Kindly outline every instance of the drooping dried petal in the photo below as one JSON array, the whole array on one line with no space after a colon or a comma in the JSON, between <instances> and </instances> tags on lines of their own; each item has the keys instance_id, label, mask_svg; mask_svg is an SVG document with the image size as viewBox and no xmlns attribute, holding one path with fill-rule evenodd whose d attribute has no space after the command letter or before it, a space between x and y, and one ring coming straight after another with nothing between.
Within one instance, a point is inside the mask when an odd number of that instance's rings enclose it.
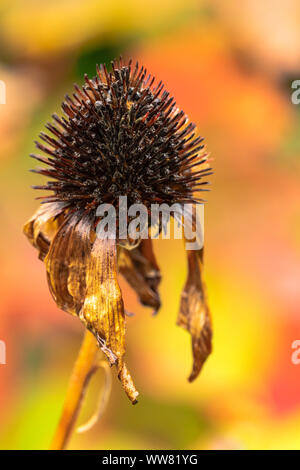
<instances>
[{"instance_id":1,"label":"drooping dried petal","mask_svg":"<svg viewBox=\"0 0 300 470\"><path fill-rule=\"evenodd\" d=\"M159 310L161 303L158 291L158 287L161 277L160 271L154 255L151 239L143 239L137 247L131 250L122 249L121 247L118 258L118 265L120 273L124 276L127 281L136 292L142 304L154 308L154 315Z\"/></svg>"},{"instance_id":2,"label":"drooping dried petal","mask_svg":"<svg viewBox=\"0 0 300 470\"><path fill-rule=\"evenodd\" d=\"M125 346L125 320L123 300L117 277L116 244L115 240L96 238L91 253L87 270L85 299L80 314L80 319L85 323L86 327L94 333L98 340L102 350L107 357L111 365L116 365L119 377L130 400L135 404L138 393L133 383L130 375L124 362Z\"/></svg>"},{"instance_id":3,"label":"drooping dried petal","mask_svg":"<svg viewBox=\"0 0 300 470\"><path fill-rule=\"evenodd\" d=\"M127 368L126 363L123 362L123 363L119 368L118 376L127 395L133 404L136 404L139 393L136 389L131 376Z\"/></svg>"},{"instance_id":4,"label":"drooping dried petal","mask_svg":"<svg viewBox=\"0 0 300 470\"><path fill-rule=\"evenodd\" d=\"M45 259L45 263L47 272L47 277L50 291L59 308L74 315L78 315L83 304L86 285L86 271L89 257L91 250L90 233L92 226L91 216L86 214L80 216L80 213L75 213L68 216L57 232L51 244L48 254Z\"/></svg>"},{"instance_id":5,"label":"drooping dried petal","mask_svg":"<svg viewBox=\"0 0 300 470\"><path fill-rule=\"evenodd\" d=\"M187 330L191 335L192 339L193 361L193 366L192 371L189 377L189 381L193 381L199 374L204 363L212 349L211 341L212 337L210 314L207 302L204 283L202 278L203 260L203 247L201 250L187 251L188 263L188 273L187 280L181 295L181 299L180 308L177 320L177 324Z\"/></svg>"},{"instance_id":6,"label":"drooping dried petal","mask_svg":"<svg viewBox=\"0 0 300 470\"><path fill-rule=\"evenodd\" d=\"M47 254L52 240L59 226L59 221L55 218L64 211L67 205L65 202L54 202L52 203L48 203L41 205L31 218L25 223L23 230L28 239L33 246L39 250L39 259L43 260Z\"/></svg>"}]
</instances>

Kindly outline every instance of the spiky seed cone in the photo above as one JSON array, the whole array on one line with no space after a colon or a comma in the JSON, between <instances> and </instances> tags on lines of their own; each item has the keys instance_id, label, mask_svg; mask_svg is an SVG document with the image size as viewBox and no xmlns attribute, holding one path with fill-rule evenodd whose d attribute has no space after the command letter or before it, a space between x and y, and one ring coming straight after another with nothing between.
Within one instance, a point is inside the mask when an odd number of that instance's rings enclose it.
<instances>
[{"instance_id":1,"label":"spiky seed cone","mask_svg":"<svg viewBox=\"0 0 300 470\"><path fill-rule=\"evenodd\" d=\"M201 179L211 173L211 168L207 168L206 156L203 152L203 138L195 136L195 125L188 122L186 115L178 109L161 82L155 86L153 79L143 67L139 68L138 63L133 68L130 62L124 65L121 59L112 63L112 72L108 72L105 66L97 67L97 76L90 80L85 74L85 83L82 88L76 85L72 98L67 95L62 105L65 117L53 116L55 123L45 125L52 135L41 132L40 137L46 144L36 142L37 148L44 152L48 157L32 154L34 158L48 165L51 168L38 168L31 171L53 178L45 185L33 188L53 191L53 195L40 197L44 202L64 201L73 209L94 210L100 203L110 203L118 205L118 196L124 195L128 196L128 204L143 203L148 209L152 203L182 203L203 201L194 196L196 192L203 191L207 182Z\"/></svg>"}]
</instances>

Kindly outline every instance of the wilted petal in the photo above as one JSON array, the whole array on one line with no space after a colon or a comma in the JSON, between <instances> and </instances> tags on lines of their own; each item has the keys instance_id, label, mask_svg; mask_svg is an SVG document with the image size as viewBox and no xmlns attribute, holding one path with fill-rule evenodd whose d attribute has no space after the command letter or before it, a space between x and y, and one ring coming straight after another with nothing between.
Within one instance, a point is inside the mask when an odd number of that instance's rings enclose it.
<instances>
[{"instance_id":1,"label":"wilted petal","mask_svg":"<svg viewBox=\"0 0 300 470\"><path fill-rule=\"evenodd\" d=\"M98 340L102 350L112 365L116 365L118 371L118 375L130 400L135 404L138 393L133 383L130 375L124 362L125 346L125 318L123 301L121 292L117 278L116 253L116 247L115 240L96 238L91 252L86 279L86 293L84 303L80 314L80 318L95 335Z\"/></svg>"},{"instance_id":2,"label":"wilted petal","mask_svg":"<svg viewBox=\"0 0 300 470\"><path fill-rule=\"evenodd\" d=\"M23 231L32 245L39 250L39 257L42 261L47 254L52 240L58 228L59 224L57 217L59 215L66 209L66 202L54 202L41 205L35 213L24 226Z\"/></svg>"},{"instance_id":3,"label":"wilted petal","mask_svg":"<svg viewBox=\"0 0 300 470\"><path fill-rule=\"evenodd\" d=\"M139 393L136 389L131 376L129 372L125 363L123 361L123 363L119 368L118 376L127 395L133 404L136 404Z\"/></svg>"},{"instance_id":4,"label":"wilted petal","mask_svg":"<svg viewBox=\"0 0 300 470\"><path fill-rule=\"evenodd\" d=\"M199 374L204 363L212 349L211 343L212 333L209 309L207 303L205 288L202 277L203 259L203 249L196 251L187 251L188 261L188 274L186 283L182 292L181 298L180 309L177 320L177 324L187 330L192 335L193 365L192 371L189 377L189 381L193 381Z\"/></svg>"},{"instance_id":5,"label":"wilted petal","mask_svg":"<svg viewBox=\"0 0 300 470\"><path fill-rule=\"evenodd\" d=\"M81 214L77 212L68 216L57 232L51 244L48 254L45 259L49 288L59 308L74 315L78 314L83 304L86 287L86 270L91 249L90 234L92 225L91 216Z\"/></svg>"},{"instance_id":6,"label":"wilted petal","mask_svg":"<svg viewBox=\"0 0 300 470\"><path fill-rule=\"evenodd\" d=\"M158 290L158 286L161 279L160 271L156 261L152 246L152 239L145 239L140 242L139 246L131 250L120 248L118 259L118 265L120 273L124 276L127 281L136 292L140 301L144 305L149 306L154 308L154 313L157 313L161 305Z\"/></svg>"}]
</instances>

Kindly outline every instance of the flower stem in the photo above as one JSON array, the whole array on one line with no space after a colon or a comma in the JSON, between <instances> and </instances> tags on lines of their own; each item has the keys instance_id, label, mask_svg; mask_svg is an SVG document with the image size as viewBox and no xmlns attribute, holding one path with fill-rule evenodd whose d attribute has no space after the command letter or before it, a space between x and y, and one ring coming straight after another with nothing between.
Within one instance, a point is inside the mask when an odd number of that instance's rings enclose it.
<instances>
[{"instance_id":1,"label":"flower stem","mask_svg":"<svg viewBox=\"0 0 300 470\"><path fill-rule=\"evenodd\" d=\"M74 425L80 409L87 385L91 376L97 369L96 359L98 348L97 342L94 336L87 330L84 337L77 359L75 363L69 383L62 413L50 447L51 450L60 450L65 449L72 432Z\"/></svg>"}]
</instances>

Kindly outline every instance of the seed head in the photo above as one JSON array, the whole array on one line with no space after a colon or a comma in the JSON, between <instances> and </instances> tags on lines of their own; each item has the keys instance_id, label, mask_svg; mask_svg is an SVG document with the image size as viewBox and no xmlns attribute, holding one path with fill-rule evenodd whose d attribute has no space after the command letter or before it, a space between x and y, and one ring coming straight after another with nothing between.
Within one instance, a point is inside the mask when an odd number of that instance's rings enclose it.
<instances>
[{"instance_id":1,"label":"seed head","mask_svg":"<svg viewBox=\"0 0 300 470\"><path fill-rule=\"evenodd\" d=\"M118 208L119 196L127 196L127 204L144 204L150 216L152 204L177 204L201 202L196 193L206 190L203 178L211 174L203 144L203 138L196 136L195 127L178 108L161 83L155 84L155 79L142 67L123 64L121 59L112 63L112 71L108 72L105 66L97 67L97 76L91 79L86 76L82 88L76 85L72 98L67 95L62 105L64 116L53 115L54 123L45 125L50 134L40 133L43 143L36 142L36 146L47 156L31 155L48 166L32 170L51 179L47 184L35 188L53 191L52 195L40 197L42 204L23 228L30 242L38 250L40 259L44 260L50 292L59 308L78 317L88 330L92 332L109 363L116 366L119 378L130 400L135 404L138 394L125 361L125 313L122 294L118 281L118 273L122 274L138 295L140 302L157 312L160 308L159 283L161 278L160 271L153 249L151 239L140 239L130 250L116 238L96 236L98 206L103 203L111 204ZM190 381L196 378L211 350L212 331L202 272L204 248L187 251L188 275L182 294L177 323L191 334L194 361Z\"/></svg>"},{"instance_id":2,"label":"seed head","mask_svg":"<svg viewBox=\"0 0 300 470\"><path fill-rule=\"evenodd\" d=\"M77 84L72 97L66 95L62 107L65 117L53 116L55 123L45 125L51 135L41 132L40 137L47 145L37 142L36 147L47 154L47 158L34 154L34 158L47 164L50 168L38 168L33 171L53 178L46 185L33 188L53 191L53 195L41 198L43 202L64 201L74 209L93 209L103 202L118 205L118 196L124 195L128 196L128 204L141 203L150 208L151 203L178 203L203 201L195 197L195 193L202 191L207 183L201 179L211 173L211 168L207 168L207 155L203 153L203 138L195 136L195 124L189 123L185 114L177 108L176 104L161 82L155 85L155 79L136 63L133 68L130 62L124 65L121 59L112 63L112 71L108 72L105 66L97 67L97 76L90 80L85 74L85 83L81 89ZM199 168L206 163L204 170Z\"/></svg>"}]
</instances>

